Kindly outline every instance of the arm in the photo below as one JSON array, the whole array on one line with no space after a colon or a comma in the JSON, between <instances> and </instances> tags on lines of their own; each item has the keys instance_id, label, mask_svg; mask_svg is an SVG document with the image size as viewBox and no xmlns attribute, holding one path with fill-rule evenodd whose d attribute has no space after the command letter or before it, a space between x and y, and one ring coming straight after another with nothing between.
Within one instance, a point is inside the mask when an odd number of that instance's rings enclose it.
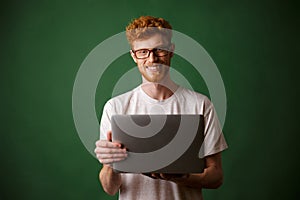
<instances>
[{"instance_id":1,"label":"arm","mask_svg":"<svg viewBox=\"0 0 300 200\"><path fill-rule=\"evenodd\" d=\"M202 189L200 188L208 188L213 189L217 188L222 185L223 179L223 175L221 159L221 153L218 153L205 157L206 161L206 167L203 172L204 173L183 175L182 177L178 178L178 175L164 174L152 174L152 177L157 178L159 178L167 180L172 181L178 184L190 187Z\"/></svg>"},{"instance_id":2,"label":"arm","mask_svg":"<svg viewBox=\"0 0 300 200\"><path fill-rule=\"evenodd\" d=\"M214 108L212 104L207 97L204 103L205 103L204 120L205 127L204 129L204 133L206 141L203 142L204 148L204 152L214 152L217 148L219 152L205 157L205 162L206 166L203 173L195 174L191 174L188 178L179 180L175 180L178 184L182 184L187 186L199 188L217 188L221 186L223 182L223 173L222 166L221 151L227 148L226 142L222 133L222 129L218 119Z\"/></svg>"},{"instance_id":3,"label":"arm","mask_svg":"<svg viewBox=\"0 0 300 200\"><path fill-rule=\"evenodd\" d=\"M99 179L105 192L111 195L114 195L119 189L121 185L121 175L118 173L114 172L111 166L112 163L117 162L123 160L127 157L126 149L121 147L123 146L122 145L118 143L111 142L111 132L110 130L107 134L107 140L100 140L96 142L96 147L95 152L99 162L103 164L103 166L99 174Z\"/></svg>"},{"instance_id":4,"label":"arm","mask_svg":"<svg viewBox=\"0 0 300 200\"><path fill-rule=\"evenodd\" d=\"M206 168L205 168L203 173L197 174L190 174L190 176L185 179L184 178L182 179L176 180L173 182L178 182L176 183L181 184L191 187L198 188L206 188L213 189L217 188L221 186L223 182L223 174L221 160L221 153L218 153L213 155L205 157L206 161Z\"/></svg>"},{"instance_id":5,"label":"arm","mask_svg":"<svg viewBox=\"0 0 300 200\"><path fill-rule=\"evenodd\" d=\"M99 174L99 179L105 192L110 195L115 195L118 191L121 185L121 175L118 173L114 172L112 168L108 165L103 165L103 167L101 170Z\"/></svg>"}]
</instances>

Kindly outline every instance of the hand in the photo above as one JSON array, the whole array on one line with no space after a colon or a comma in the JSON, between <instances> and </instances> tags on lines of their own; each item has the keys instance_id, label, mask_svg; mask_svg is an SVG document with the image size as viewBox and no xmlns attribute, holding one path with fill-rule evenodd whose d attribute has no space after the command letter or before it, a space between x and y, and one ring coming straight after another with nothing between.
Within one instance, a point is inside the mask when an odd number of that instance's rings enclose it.
<instances>
[{"instance_id":1,"label":"hand","mask_svg":"<svg viewBox=\"0 0 300 200\"><path fill-rule=\"evenodd\" d=\"M122 146L120 143L112 142L112 133L113 132L109 131L107 133L107 140L98 140L96 143L96 147L94 151L100 163L110 165L115 162L121 161L125 159L126 159L127 155L126 149L124 148L122 148Z\"/></svg>"},{"instance_id":2,"label":"hand","mask_svg":"<svg viewBox=\"0 0 300 200\"><path fill-rule=\"evenodd\" d=\"M142 175L145 175L155 179L159 179L168 180L176 182L179 182L184 180L188 178L189 176L189 174L177 174L161 173L145 173Z\"/></svg>"}]
</instances>

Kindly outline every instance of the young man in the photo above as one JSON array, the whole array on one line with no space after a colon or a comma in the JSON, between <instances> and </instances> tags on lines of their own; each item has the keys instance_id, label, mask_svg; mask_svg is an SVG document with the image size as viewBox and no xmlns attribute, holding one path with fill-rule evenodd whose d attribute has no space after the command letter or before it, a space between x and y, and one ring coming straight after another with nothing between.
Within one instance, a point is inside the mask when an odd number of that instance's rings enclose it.
<instances>
[{"instance_id":1,"label":"young man","mask_svg":"<svg viewBox=\"0 0 300 200\"><path fill-rule=\"evenodd\" d=\"M228 147L224 138L213 106L207 97L179 86L170 79L169 69L171 60L175 46L171 42L172 33L171 31L172 27L165 19L148 16L143 16L134 20L127 26L126 31L127 38L131 46L131 55L141 74L143 83L138 87L129 92L109 100L104 107L100 128L100 140L96 142L96 147L95 152L99 161L104 165L99 174L99 178L104 190L109 194L112 195L119 191L119 199L141 199L146 200L161 199L165 200L184 199L202 199L202 188L217 188L222 184L223 176L221 161L221 152ZM126 159L127 155L126 150L121 144L111 142L112 135L110 121L112 114L199 114L204 116L205 130L205 141L203 153L205 158L205 169L203 173L195 174L185 174L181 176L169 174L152 174L147 176L142 174L120 173L115 173L111 167L112 163Z\"/></svg>"}]
</instances>

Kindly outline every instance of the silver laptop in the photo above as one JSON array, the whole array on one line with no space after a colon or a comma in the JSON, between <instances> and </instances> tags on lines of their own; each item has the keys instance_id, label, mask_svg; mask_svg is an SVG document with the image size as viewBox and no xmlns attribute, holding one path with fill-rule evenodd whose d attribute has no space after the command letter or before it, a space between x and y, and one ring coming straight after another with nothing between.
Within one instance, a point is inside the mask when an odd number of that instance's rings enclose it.
<instances>
[{"instance_id":1,"label":"silver laptop","mask_svg":"<svg viewBox=\"0 0 300 200\"><path fill-rule=\"evenodd\" d=\"M128 157L124 160L113 164L114 170L119 172L138 173L199 173L203 172L205 165L204 160L199 158L199 152L204 139L204 121L202 115L113 115L111 123L112 127L112 141L121 143L128 151Z\"/></svg>"}]
</instances>

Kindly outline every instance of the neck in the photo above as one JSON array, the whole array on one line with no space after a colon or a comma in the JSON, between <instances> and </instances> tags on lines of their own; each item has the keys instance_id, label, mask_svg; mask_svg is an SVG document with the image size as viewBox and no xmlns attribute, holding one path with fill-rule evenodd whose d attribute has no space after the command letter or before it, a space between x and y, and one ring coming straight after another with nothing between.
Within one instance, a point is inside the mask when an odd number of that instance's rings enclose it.
<instances>
[{"instance_id":1,"label":"neck","mask_svg":"<svg viewBox=\"0 0 300 200\"><path fill-rule=\"evenodd\" d=\"M143 91L153 99L162 100L166 99L172 96L177 89L178 87L179 86L175 83L169 78L163 80L157 83L155 82L150 82L146 80L143 77L143 83L141 87L142 87Z\"/></svg>"}]
</instances>

